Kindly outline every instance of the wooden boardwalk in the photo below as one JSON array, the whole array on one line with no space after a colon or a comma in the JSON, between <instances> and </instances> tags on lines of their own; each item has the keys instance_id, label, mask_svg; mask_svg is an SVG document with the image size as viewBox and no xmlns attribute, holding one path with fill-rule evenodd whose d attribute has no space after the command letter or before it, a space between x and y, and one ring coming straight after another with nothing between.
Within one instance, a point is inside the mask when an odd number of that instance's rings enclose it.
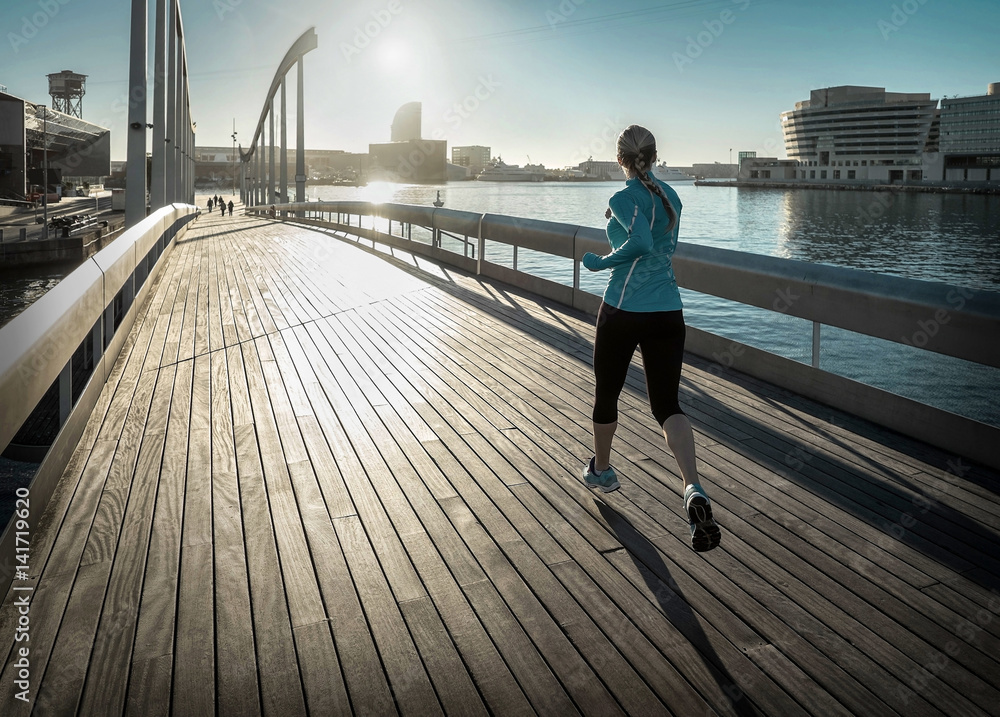
<instances>
[{"instance_id":1,"label":"wooden boardwalk","mask_svg":"<svg viewBox=\"0 0 1000 717\"><path fill-rule=\"evenodd\" d=\"M31 544L30 603L30 706L16 700L15 592L0 607L0 714L203 715L393 714L956 715L1000 714L1000 476L747 377L714 370L708 362L688 356L682 381L682 404L695 426L700 471L724 531L721 549L700 555L689 548L676 467L647 409L638 363L625 393L613 460L624 488L603 497L589 492L577 477L590 452L592 321L557 305L402 254L386 260L309 229L215 214L203 216L171 253Z\"/></svg>"}]
</instances>

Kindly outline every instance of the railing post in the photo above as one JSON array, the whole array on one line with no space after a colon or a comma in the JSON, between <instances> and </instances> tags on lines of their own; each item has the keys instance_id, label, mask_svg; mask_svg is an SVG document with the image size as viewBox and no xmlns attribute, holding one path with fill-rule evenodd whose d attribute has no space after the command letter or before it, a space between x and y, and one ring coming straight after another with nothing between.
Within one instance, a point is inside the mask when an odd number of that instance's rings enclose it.
<instances>
[{"instance_id":1,"label":"railing post","mask_svg":"<svg viewBox=\"0 0 1000 717\"><path fill-rule=\"evenodd\" d=\"M580 263L577 259L577 235L579 231L579 227L574 232L572 243L573 269L573 288L576 292L580 290Z\"/></svg>"},{"instance_id":2,"label":"railing post","mask_svg":"<svg viewBox=\"0 0 1000 717\"><path fill-rule=\"evenodd\" d=\"M812 366L815 368L819 368L820 364L820 341L821 325L819 322L813 321L812 344Z\"/></svg>"},{"instance_id":3,"label":"railing post","mask_svg":"<svg viewBox=\"0 0 1000 717\"><path fill-rule=\"evenodd\" d=\"M478 224L478 230L477 234L479 255L476 260L477 262L476 275L482 275L482 267L485 251L485 239L483 235L483 222L486 215L485 214L481 214Z\"/></svg>"},{"instance_id":4,"label":"railing post","mask_svg":"<svg viewBox=\"0 0 1000 717\"><path fill-rule=\"evenodd\" d=\"M96 370L102 356L104 347L102 339L103 325L103 314L96 322L92 330L92 350L94 370ZM102 379L107 378L102 376Z\"/></svg>"},{"instance_id":5,"label":"railing post","mask_svg":"<svg viewBox=\"0 0 1000 717\"><path fill-rule=\"evenodd\" d=\"M72 357L61 370L58 380L59 386L58 390L59 396L59 423L60 427L64 425L68 419L72 408Z\"/></svg>"}]
</instances>

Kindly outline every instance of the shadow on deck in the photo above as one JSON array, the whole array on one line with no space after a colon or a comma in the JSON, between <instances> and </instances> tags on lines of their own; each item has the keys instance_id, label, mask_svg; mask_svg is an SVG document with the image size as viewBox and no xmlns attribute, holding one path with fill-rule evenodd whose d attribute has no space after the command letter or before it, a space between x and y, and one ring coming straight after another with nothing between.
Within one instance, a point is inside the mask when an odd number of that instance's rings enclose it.
<instances>
[{"instance_id":1,"label":"shadow on deck","mask_svg":"<svg viewBox=\"0 0 1000 717\"><path fill-rule=\"evenodd\" d=\"M720 549L699 555L688 547L677 469L647 410L641 369L635 364L622 400L614 461L623 490L596 497L577 478L590 449L592 323L587 317L537 298L399 253L378 257L306 228L207 214L173 250L35 535L28 581L17 581L0 609L0 701L6 714L225 714L435 713L474 714L997 714L1000 697L1000 476L739 373L719 375L704 359L686 357L681 400L695 427L699 466L725 534ZM30 646L29 704L17 700L18 650ZM30 594L30 643L15 642L20 595Z\"/></svg>"}]
</instances>

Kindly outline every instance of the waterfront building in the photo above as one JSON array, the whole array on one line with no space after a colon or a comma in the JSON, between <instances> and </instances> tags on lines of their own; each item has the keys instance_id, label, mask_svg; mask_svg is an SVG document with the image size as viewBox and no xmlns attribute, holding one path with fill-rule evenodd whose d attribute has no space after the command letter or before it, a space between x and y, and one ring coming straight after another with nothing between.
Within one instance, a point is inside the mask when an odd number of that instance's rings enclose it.
<instances>
[{"instance_id":1,"label":"waterfront building","mask_svg":"<svg viewBox=\"0 0 1000 717\"><path fill-rule=\"evenodd\" d=\"M421 139L422 115L422 104L418 102L410 102L403 105L397 110L392 123L390 133L390 141L395 142L401 142L417 140Z\"/></svg>"},{"instance_id":2,"label":"waterfront building","mask_svg":"<svg viewBox=\"0 0 1000 717\"><path fill-rule=\"evenodd\" d=\"M590 159L577 165L577 169L583 172L584 176L591 179L610 180L624 179L624 174L620 166L617 161L602 161Z\"/></svg>"},{"instance_id":3,"label":"waterfront building","mask_svg":"<svg viewBox=\"0 0 1000 717\"><path fill-rule=\"evenodd\" d=\"M690 173L697 178L723 179L724 178L733 179L736 175L738 165L717 162L713 163L693 163Z\"/></svg>"},{"instance_id":4,"label":"waterfront building","mask_svg":"<svg viewBox=\"0 0 1000 717\"><path fill-rule=\"evenodd\" d=\"M451 164L468 168L470 175L475 176L482 172L484 168L491 164L491 147L473 145L475 146L457 146L452 148L451 155Z\"/></svg>"},{"instance_id":5,"label":"waterfront building","mask_svg":"<svg viewBox=\"0 0 1000 717\"><path fill-rule=\"evenodd\" d=\"M987 94L979 96L942 98L940 109L940 151L943 156L945 181L963 181L1000 183L1000 83L993 83L988 86Z\"/></svg>"},{"instance_id":6,"label":"waterfront building","mask_svg":"<svg viewBox=\"0 0 1000 717\"><path fill-rule=\"evenodd\" d=\"M60 194L63 183L78 183L101 184L110 173L110 130L76 117L36 104L0 91L0 198L21 199L42 192L45 186L49 194ZM48 171L46 177L44 148L47 144Z\"/></svg>"},{"instance_id":7,"label":"waterfront building","mask_svg":"<svg viewBox=\"0 0 1000 717\"><path fill-rule=\"evenodd\" d=\"M354 153L341 150L325 150L305 149L306 174L310 182L364 181L368 166L368 155L364 153ZM232 146L200 146L195 149L196 162L195 173L195 182L201 186L212 184L226 184L232 182L234 170L238 181L240 170L239 151L234 156ZM296 166L296 149L288 148L288 167ZM275 147L276 157L280 156L280 147Z\"/></svg>"},{"instance_id":8,"label":"waterfront building","mask_svg":"<svg viewBox=\"0 0 1000 717\"><path fill-rule=\"evenodd\" d=\"M418 101L402 105L396 113L392 124L389 143L369 144L370 165L369 179L399 182L446 182L448 177L447 162L447 140L421 138L421 105Z\"/></svg>"},{"instance_id":9,"label":"waterfront building","mask_svg":"<svg viewBox=\"0 0 1000 717\"><path fill-rule=\"evenodd\" d=\"M797 162L796 179L808 182L854 181L872 183L914 182L941 178L941 159L938 149L939 124L937 102L927 93L905 93L887 92L881 87L840 86L812 90L809 99L795 104L795 109L780 114L787 157Z\"/></svg>"},{"instance_id":10,"label":"waterfront building","mask_svg":"<svg viewBox=\"0 0 1000 717\"><path fill-rule=\"evenodd\" d=\"M740 156L738 177L740 181L752 180L795 181L798 170L798 164L797 160L780 159L773 157Z\"/></svg>"}]
</instances>

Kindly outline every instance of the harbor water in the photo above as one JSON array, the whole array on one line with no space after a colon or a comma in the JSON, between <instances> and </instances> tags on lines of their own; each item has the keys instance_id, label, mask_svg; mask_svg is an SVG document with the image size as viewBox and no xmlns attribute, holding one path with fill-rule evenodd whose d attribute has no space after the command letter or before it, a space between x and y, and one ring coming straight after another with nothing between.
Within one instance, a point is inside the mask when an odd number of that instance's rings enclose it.
<instances>
[{"instance_id":1,"label":"harbor water","mask_svg":"<svg viewBox=\"0 0 1000 717\"><path fill-rule=\"evenodd\" d=\"M1000 291L1000 196L929 193L715 187L680 183L673 185L684 205L680 225L680 241L772 256L864 270L869 272L948 284L972 291ZM820 368L993 425L1000 425L1000 370L823 325L821 332ZM572 183L496 183L464 182L436 186L377 183L362 187L315 187L309 189L309 199L370 201L430 205L439 193L446 209L502 214L603 228L608 198L621 186L620 182ZM692 326L805 363L812 361L812 323L806 320L682 289L686 321ZM518 253L518 269L569 285L573 282L571 261L521 249ZM601 295L607 274L582 272L581 288ZM510 266L511 249L488 243L486 258Z\"/></svg>"}]
</instances>

